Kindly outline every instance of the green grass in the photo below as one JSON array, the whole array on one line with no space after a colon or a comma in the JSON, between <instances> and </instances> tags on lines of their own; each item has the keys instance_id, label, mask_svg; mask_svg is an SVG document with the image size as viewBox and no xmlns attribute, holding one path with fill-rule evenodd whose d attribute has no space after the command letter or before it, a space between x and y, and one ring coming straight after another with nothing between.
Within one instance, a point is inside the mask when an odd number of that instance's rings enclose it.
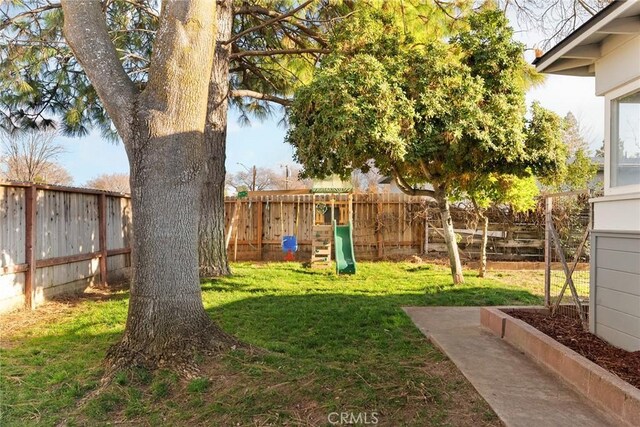
<instances>
[{"instance_id":1,"label":"green grass","mask_svg":"<svg viewBox=\"0 0 640 427\"><path fill-rule=\"evenodd\" d=\"M496 417L456 369L419 332L401 310L401 306L540 304L540 287L531 282L525 287L516 286L518 274L494 273L484 280L468 273L465 285L453 286L446 268L424 264L392 263L360 263L357 276L336 276L330 271L308 270L297 264L234 264L234 276L202 284L203 299L208 312L224 329L244 341L267 350L261 355L250 355L237 350L214 360L204 359L202 378L184 382L169 371L150 373L139 369L117 374L110 388L77 411L77 401L96 387L102 374L101 362L108 347L117 341L124 328L129 294L120 291L106 298L83 299L74 306L33 312L27 316L43 316L43 320L4 335L0 351L1 426L54 425L65 418L72 425L93 425L113 421L143 425L326 425L329 412L378 412L379 425L497 425Z\"/></svg>"}]
</instances>

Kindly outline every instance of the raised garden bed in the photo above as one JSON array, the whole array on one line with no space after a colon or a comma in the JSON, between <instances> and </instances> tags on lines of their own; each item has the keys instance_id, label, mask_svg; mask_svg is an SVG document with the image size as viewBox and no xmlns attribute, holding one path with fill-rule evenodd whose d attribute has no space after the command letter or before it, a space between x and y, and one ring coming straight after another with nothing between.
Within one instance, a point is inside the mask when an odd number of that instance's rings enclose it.
<instances>
[{"instance_id":1,"label":"raised garden bed","mask_svg":"<svg viewBox=\"0 0 640 427\"><path fill-rule=\"evenodd\" d=\"M610 366L617 366L630 380L636 378L633 372L638 369L638 354L624 352L624 362L616 362L616 351L623 351L615 348L608 350L599 347L609 345L590 334L588 340L580 340L583 332L579 323L571 330L563 328L563 333L558 333L560 326L557 320L544 320L548 315L548 310L543 307L505 307L501 308L481 308L481 324L527 355L534 361L556 375L599 408L608 413L622 425L633 426L640 426L640 389L575 351L570 346L583 351L602 362L609 360ZM526 318L541 328L540 330L528 323L516 317ZM557 341L555 335L560 337Z\"/></svg>"},{"instance_id":2,"label":"raised garden bed","mask_svg":"<svg viewBox=\"0 0 640 427\"><path fill-rule=\"evenodd\" d=\"M517 309L503 311L513 317L522 320L552 338L605 369L613 373L630 384L640 389L640 351L631 352L620 349L610 344L593 334L584 330L579 319L572 318L568 316L559 314L553 317L549 316L547 313Z\"/></svg>"}]
</instances>

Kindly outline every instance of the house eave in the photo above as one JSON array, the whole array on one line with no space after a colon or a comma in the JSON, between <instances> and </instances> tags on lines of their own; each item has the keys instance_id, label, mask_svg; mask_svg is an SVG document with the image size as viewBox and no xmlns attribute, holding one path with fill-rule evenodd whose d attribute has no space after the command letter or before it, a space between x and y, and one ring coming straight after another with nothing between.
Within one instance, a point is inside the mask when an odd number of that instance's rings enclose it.
<instances>
[{"instance_id":1,"label":"house eave","mask_svg":"<svg viewBox=\"0 0 640 427\"><path fill-rule=\"evenodd\" d=\"M586 22L542 56L536 59L533 63L536 67L537 71L552 74L579 76L595 76L595 62L602 57L602 44L610 35L635 35L640 34L640 0L619 0L613 2Z\"/></svg>"}]
</instances>

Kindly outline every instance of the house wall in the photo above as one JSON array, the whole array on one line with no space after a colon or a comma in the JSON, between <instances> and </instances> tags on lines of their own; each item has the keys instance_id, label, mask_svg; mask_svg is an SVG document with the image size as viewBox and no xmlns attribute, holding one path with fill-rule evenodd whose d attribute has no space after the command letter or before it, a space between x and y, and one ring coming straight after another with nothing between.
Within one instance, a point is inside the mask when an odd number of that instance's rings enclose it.
<instances>
[{"instance_id":1,"label":"house wall","mask_svg":"<svg viewBox=\"0 0 640 427\"><path fill-rule=\"evenodd\" d=\"M611 187L611 109L613 100L640 89L640 35L613 35L604 40L601 50L603 56L595 63L596 83L596 95L605 97L605 128L604 191L605 195L640 193L640 185L617 187Z\"/></svg>"},{"instance_id":2,"label":"house wall","mask_svg":"<svg viewBox=\"0 0 640 427\"><path fill-rule=\"evenodd\" d=\"M594 216L591 237L591 267L590 328L592 332L616 346L629 351L640 351L640 185L611 187L611 106L613 100L640 89L640 35L615 35L607 38L602 45L603 57L595 63L596 81L596 94L605 98L605 150L604 197L593 199Z\"/></svg>"},{"instance_id":3,"label":"house wall","mask_svg":"<svg viewBox=\"0 0 640 427\"><path fill-rule=\"evenodd\" d=\"M593 230L591 238L594 250L592 254L591 274L590 317L590 328L592 332L616 346L629 351L640 351L640 232L631 232L625 231L609 232Z\"/></svg>"},{"instance_id":4,"label":"house wall","mask_svg":"<svg viewBox=\"0 0 640 427\"><path fill-rule=\"evenodd\" d=\"M633 194L614 196L608 196L592 199L594 210L594 217L593 230L606 230L629 231L640 230L640 194L632 193Z\"/></svg>"},{"instance_id":5,"label":"house wall","mask_svg":"<svg viewBox=\"0 0 640 427\"><path fill-rule=\"evenodd\" d=\"M603 43L601 50L603 57L595 63L596 85L596 95L603 96L615 89L632 81L640 76L640 36L618 35L607 37Z\"/></svg>"}]
</instances>

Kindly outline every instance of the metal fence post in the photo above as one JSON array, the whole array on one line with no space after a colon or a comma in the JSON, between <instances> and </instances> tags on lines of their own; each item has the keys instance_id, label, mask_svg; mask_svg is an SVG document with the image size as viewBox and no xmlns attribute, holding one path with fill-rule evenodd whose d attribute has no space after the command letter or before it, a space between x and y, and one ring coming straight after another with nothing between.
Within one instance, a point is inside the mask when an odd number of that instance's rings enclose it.
<instances>
[{"instance_id":1,"label":"metal fence post","mask_svg":"<svg viewBox=\"0 0 640 427\"><path fill-rule=\"evenodd\" d=\"M551 270L552 256L552 242L551 227L553 223L553 218L552 214L553 206L553 198L547 196L545 199L545 243L544 248L545 270L545 282L544 286L545 292L544 302L546 307L551 307Z\"/></svg>"}]
</instances>

